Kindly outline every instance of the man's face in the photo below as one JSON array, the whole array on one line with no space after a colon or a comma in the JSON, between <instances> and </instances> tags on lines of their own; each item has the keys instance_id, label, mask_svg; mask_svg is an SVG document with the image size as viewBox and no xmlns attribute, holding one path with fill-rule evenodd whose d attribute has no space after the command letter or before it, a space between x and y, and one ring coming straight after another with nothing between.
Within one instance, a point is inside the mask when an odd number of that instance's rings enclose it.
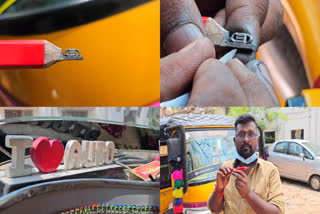
<instances>
[{"instance_id":1,"label":"man's face","mask_svg":"<svg viewBox=\"0 0 320 214\"><path fill-rule=\"evenodd\" d=\"M257 128L255 123L251 121L250 122L242 124L238 124L236 128L236 137L234 137L234 140L237 151L239 155L246 159L247 158L254 154L257 148L258 137L257 136Z\"/></svg>"}]
</instances>

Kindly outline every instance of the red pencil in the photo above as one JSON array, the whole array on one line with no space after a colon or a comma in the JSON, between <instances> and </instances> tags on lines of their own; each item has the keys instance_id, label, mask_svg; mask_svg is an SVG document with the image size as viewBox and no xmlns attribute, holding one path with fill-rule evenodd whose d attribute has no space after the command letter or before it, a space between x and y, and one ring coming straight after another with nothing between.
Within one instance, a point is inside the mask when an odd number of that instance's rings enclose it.
<instances>
[{"instance_id":1,"label":"red pencil","mask_svg":"<svg viewBox=\"0 0 320 214\"><path fill-rule=\"evenodd\" d=\"M45 68L50 66L57 62L65 60L81 60L84 58L80 55L80 51L76 49L68 49L63 53L62 49L49 42L45 40L0 40L0 68Z\"/></svg>"},{"instance_id":2,"label":"red pencil","mask_svg":"<svg viewBox=\"0 0 320 214\"><path fill-rule=\"evenodd\" d=\"M247 167L239 167L237 168L231 169L230 172L234 172L232 171L237 170L243 171L246 170Z\"/></svg>"}]
</instances>

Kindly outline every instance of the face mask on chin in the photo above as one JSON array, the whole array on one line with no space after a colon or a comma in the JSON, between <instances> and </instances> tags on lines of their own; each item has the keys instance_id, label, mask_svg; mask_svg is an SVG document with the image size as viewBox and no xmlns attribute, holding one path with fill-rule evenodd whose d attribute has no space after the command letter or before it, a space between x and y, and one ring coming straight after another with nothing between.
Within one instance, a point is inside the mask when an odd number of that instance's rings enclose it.
<instances>
[{"instance_id":1,"label":"face mask on chin","mask_svg":"<svg viewBox=\"0 0 320 214\"><path fill-rule=\"evenodd\" d=\"M257 160L257 154L254 152L251 156L246 159L239 155L237 151L236 152L236 159L237 159L243 163L248 164L250 164L256 160Z\"/></svg>"}]
</instances>

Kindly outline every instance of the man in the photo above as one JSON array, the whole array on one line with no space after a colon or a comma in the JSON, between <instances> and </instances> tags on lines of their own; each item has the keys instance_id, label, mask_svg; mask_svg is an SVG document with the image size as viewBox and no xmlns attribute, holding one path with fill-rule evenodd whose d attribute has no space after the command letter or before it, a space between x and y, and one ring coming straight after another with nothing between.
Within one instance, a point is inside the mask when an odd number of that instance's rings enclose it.
<instances>
[{"instance_id":1,"label":"man","mask_svg":"<svg viewBox=\"0 0 320 214\"><path fill-rule=\"evenodd\" d=\"M217 176L217 182L215 188L208 201L208 207L213 213L218 213L222 210L224 210L226 214L250 214L254 213L263 214L284 214L284 203L283 194L281 190L281 182L278 169L271 163L258 158L256 154L258 138L257 133L257 124L254 118L250 114L245 114L238 117L235 124L236 137L234 137L234 142L237 150L236 159L225 162L219 169ZM238 167L246 167L245 171L230 169Z\"/></svg>"},{"instance_id":2,"label":"man","mask_svg":"<svg viewBox=\"0 0 320 214\"><path fill-rule=\"evenodd\" d=\"M251 35L254 39L255 48L257 49L259 45L271 39L276 34L282 23L283 12L280 0L218 0L214 1L210 0L161 0L161 49L160 70L160 90L161 102L167 101L175 98L191 90L189 106L275 106L279 105L279 101L273 88L269 72L265 65L261 62L255 62L251 61L249 65L245 66L238 60L234 59L225 64L216 59L215 49L206 35L202 21L201 16L208 16L213 17L220 24L231 32L245 32ZM248 60L246 60L238 54L235 58L240 58L243 62Z\"/></svg>"}]
</instances>

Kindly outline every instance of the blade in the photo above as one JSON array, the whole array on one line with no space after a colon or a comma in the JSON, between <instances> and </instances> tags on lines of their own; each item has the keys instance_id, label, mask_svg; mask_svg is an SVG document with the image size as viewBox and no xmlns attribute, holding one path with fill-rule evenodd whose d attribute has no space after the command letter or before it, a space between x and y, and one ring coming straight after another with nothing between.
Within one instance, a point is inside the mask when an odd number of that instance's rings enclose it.
<instances>
[{"instance_id":1,"label":"blade","mask_svg":"<svg viewBox=\"0 0 320 214\"><path fill-rule=\"evenodd\" d=\"M219 61L223 62L225 65L229 60L233 59L233 58L235 55L237 51L237 49L233 49L233 50L229 52L219 59Z\"/></svg>"}]
</instances>

